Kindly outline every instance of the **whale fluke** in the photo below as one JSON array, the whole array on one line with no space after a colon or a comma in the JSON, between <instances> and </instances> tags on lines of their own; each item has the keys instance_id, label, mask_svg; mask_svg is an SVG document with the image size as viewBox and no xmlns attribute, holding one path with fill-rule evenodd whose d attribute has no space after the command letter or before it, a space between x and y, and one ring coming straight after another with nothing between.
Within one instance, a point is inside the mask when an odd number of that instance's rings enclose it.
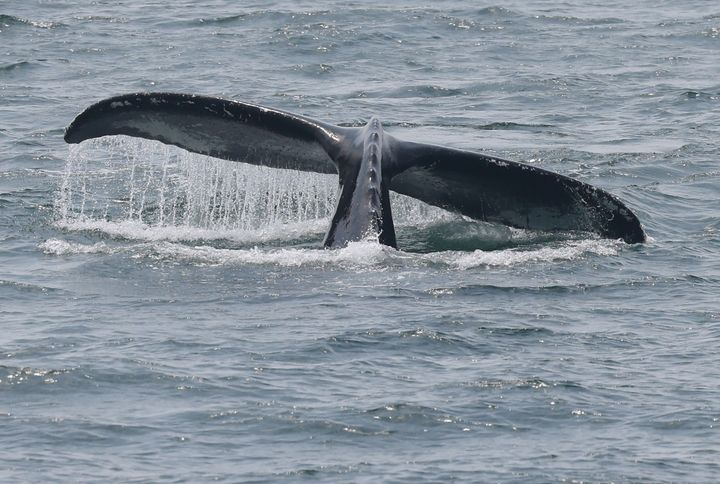
<instances>
[{"instance_id":1,"label":"whale fluke","mask_svg":"<svg viewBox=\"0 0 720 484\"><path fill-rule=\"evenodd\" d=\"M295 114L252 104L196 95L165 93L138 93L113 97L94 104L78 115L65 131L65 142L72 143L108 135L126 135L161 141L193 152L233 161L294 170L339 174L340 191L337 207L324 243L326 247L338 247L375 233L381 243L395 247L396 243L389 196L390 190L474 219L528 229L595 232L601 236L636 243L645 241L645 234L637 217L617 198L605 191L574 179L532 166L468 151L400 140L384 132L379 120L375 117L363 128L340 127Z\"/></svg>"},{"instance_id":2,"label":"whale fluke","mask_svg":"<svg viewBox=\"0 0 720 484\"><path fill-rule=\"evenodd\" d=\"M324 173L337 173L330 154L346 129L315 121L301 116L255 105L202 96L166 93L139 93L109 98L92 105L76 117L66 130L64 140L69 143L77 143L89 139L109 135L126 135L160 141L197 153L227 160L257 164L266 166Z\"/></svg>"}]
</instances>

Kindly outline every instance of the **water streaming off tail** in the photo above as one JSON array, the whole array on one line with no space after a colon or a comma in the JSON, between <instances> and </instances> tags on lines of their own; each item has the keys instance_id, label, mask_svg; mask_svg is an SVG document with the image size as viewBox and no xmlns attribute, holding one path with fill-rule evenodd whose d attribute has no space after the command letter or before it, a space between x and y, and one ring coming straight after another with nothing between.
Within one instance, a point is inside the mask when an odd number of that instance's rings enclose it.
<instances>
[{"instance_id":1,"label":"water streaming off tail","mask_svg":"<svg viewBox=\"0 0 720 484\"><path fill-rule=\"evenodd\" d=\"M270 168L226 161L187 152L178 148L140 139L119 136L93 140L71 147L55 208L59 224L66 226L87 227L87 223L131 223L154 229L181 227L212 231L261 232L271 238L280 235L290 226L295 235L321 234L325 231L335 207L337 192L337 176ZM397 225L417 225L448 217L447 212L393 193L392 208Z\"/></svg>"}]
</instances>

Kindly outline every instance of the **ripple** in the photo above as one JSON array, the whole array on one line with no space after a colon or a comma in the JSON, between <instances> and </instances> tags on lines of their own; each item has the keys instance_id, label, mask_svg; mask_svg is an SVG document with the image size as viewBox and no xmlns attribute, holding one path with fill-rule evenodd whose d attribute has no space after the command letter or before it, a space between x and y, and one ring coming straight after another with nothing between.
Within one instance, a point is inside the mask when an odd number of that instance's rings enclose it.
<instances>
[{"instance_id":1,"label":"ripple","mask_svg":"<svg viewBox=\"0 0 720 484\"><path fill-rule=\"evenodd\" d=\"M58 22L44 21L35 21L10 15L0 14L0 27L10 27L16 25L28 26L43 29L51 29L64 26L66 25Z\"/></svg>"},{"instance_id":2,"label":"ripple","mask_svg":"<svg viewBox=\"0 0 720 484\"><path fill-rule=\"evenodd\" d=\"M40 385L55 384L66 375L75 372L77 368L48 369L25 367L17 367L0 365L0 385L16 386L35 386Z\"/></svg>"},{"instance_id":3,"label":"ripple","mask_svg":"<svg viewBox=\"0 0 720 484\"><path fill-rule=\"evenodd\" d=\"M462 425L465 421L460 417L437 408L405 403L392 403L386 405L368 410L365 413L369 415L374 419L387 423L408 425L419 429L450 424Z\"/></svg>"},{"instance_id":4,"label":"ripple","mask_svg":"<svg viewBox=\"0 0 720 484\"><path fill-rule=\"evenodd\" d=\"M8 64L0 64L0 73L14 71L31 68L34 64L32 62L24 61L21 61Z\"/></svg>"},{"instance_id":5,"label":"ripple","mask_svg":"<svg viewBox=\"0 0 720 484\"><path fill-rule=\"evenodd\" d=\"M257 14L258 13L249 13L245 14L232 15L212 18L201 18L196 21L200 23L214 25L212 24L219 25L232 24L242 20L248 19Z\"/></svg>"},{"instance_id":6,"label":"ripple","mask_svg":"<svg viewBox=\"0 0 720 484\"><path fill-rule=\"evenodd\" d=\"M527 124L512 122L494 122L488 124L476 126L475 128L481 130L516 130L539 131L543 131L547 128L555 128L555 125L547 124Z\"/></svg>"},{"instance_id":7,"label":"ripple","mask_svg":"<svg viewBox=\"0 0 720 484\"><path fill-rule=\"evenodd\" d=\"M519 16L519 13L501 6L487 6L489 7L480 8L474 13L479 16L496 17L515 17Z\"/></svg>"},{"instance_id":8,"label":"ripple","mask_svg":"<svg viewBox=\"0 0 720 484\"><path fill-rule=\"evenodd\" d=\"M224 0L169 7L161 2L5 2L0 23L6 56L0 62L1 115L0 274L0 420L9 481L35 482L51 476L60 481L256 481L281 480L446 482L453 481L717 481L718 378L720 222L718 218L717 7L622 5L622 10L599 3L489 5L404 3L239 5ZM402 251L364 242L336 251L321 248L336 198L337 176L306 183L310 176L276 175L143 144L112 142L66 154L61 130L81 108L122 88L199 92L255 101L323 120L360 127L371 112L388 118L388 132L467 149L480 147L502 158L523 159L611 190L637 211L655 239L636 247L590 235L533 233L474 223L391 201ZM242 195L254 193L258 217L241 218ZM33 21L45 19L68 23L59 29ZM67 196L55 213L47 208L61 195Z\"/></svg>"},{"instance_id":9,"label":"ripple","mask_svg":"<svg viewBox=\"0 0 720 484\"><path fill-rule=\"evenodd\" d=\"M686 91L681 94L681 96L689 100L708 101L720 101L720 93L714 93L699 91Z\"/></svg>"},{"instance_id":10,"label":"ripple","mask_svg":"<svg viewBox=\"0 0 720 484\"><path fill-rule=\"evenodd\" d=\"M489 335L513 337L530 337L535 338L538 336L551 336L556 334L556 332L550 329L542 327L486 327L484 326L477 329L482 332Z\"/></svg>"},{"instance_id":11,"label":"ripple","mask_svg":"<svg viewBox=\"0 0 720 484\"><path fill-rule=\"evenodd\" d=\"M362 91L356 94L355 97L383 98L387 97L392 98L414 98L418 97L427 98L434 98L451 97L467 95L466 90L461 88L453 88L437 85L428 84L426 85L415 85L407 86L390 91L383 90L377 91Z\"/></svg>"},{"instance_id":12,"label":"ripple","mask_svg":"<svg viewBox=\"0 0 720 484\"><path fill-rule=\"evenodd\" d=\"M400 347L407 347L411 346L422 352L433 351L445 351L449 347L451 351L465 353L479 350L474 343L459 335L421 328L411 330L395 331L369 330L361 332L354 332L326 337L319 340L321 349L334 353L353 352L372 348L376 351L382 351Z\"/></svg>"},{"instance_id":13,"label":"ripple","mask_svg":"<svg viewBox=\"0 0 720 484\"><path fill-rule=\"evenodd\" d=\"M60 289L51 287L32 284L9 280L0 279L0 290L7 288L23 293L61 293L66 291Z\"/></svg>"},{"instance_id":14,"label":"ripple","mask_svg":"<svg viewBox=\"0 0 720 484\"><path fill-rule=\"evenodd\" d=\"M544 22L558 24L591 25L613 25L625 23L626 21L620 18L612 17L586 18L562 15L536 15L534 18Z\"/></svg>"},{"instance_id":15,"label":"ripple","mask_svg":"<svg viewBox=\"0 0 720 484\"><path fill-rule=\"evenodd\" d=\"M514 380L492 379L484 379L466 382L460 385L466 387L494 389L500 390L509 389L522 389L541 390L551 388L567 388L580 391L588 391L580 383L569 381L548 381L537 378L531 379L518 379Z\"/></svg>"}]
</instances>

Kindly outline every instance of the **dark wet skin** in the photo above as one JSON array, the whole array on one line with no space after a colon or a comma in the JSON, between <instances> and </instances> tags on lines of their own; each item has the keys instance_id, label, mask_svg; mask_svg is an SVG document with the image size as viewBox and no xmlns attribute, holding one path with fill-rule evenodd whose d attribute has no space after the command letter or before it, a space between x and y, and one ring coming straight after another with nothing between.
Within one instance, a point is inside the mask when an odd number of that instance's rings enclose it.
<instances>
[{"instance_id":1,"label":"dark wet skin","mask_svg":"<svg viewBox=\"0 0 720 484\"><path fill-rule=\"evenodd\" d=\"M396 247L396 240L391 211L387 177L383 177L383 147L384 135L381 123L377 118L372 118L370 122L356 134L348 149L343 151L341 160L337 160L339 168L340 192L336 209L328 232L324 241L325 247L333 248L346 245L350 241L356 241L366 237L376 238L383 244Z\"/></svg>"},{"instance_id":2,"label":"dark wet skin","mask_svg":"<svg viewBox=\"0 0 720 484\"><path fill-rule=\"evenodd\" d=\"M350 242L370 237L385 245L397 247L390 203L390 190L476 220L532 230L593 232L603 237L623 240L628 243L642 243L647 239L638 218L622 201L606 191L571 178L536 167L475 152L400 140L384 132L379 119L373 118L362 128L340 127L295 114L252 104L196 95L169 93L137 93L118 96L98 102L79 114L66 130L65 141L72 143L108 135L127 135L160 141L197 153L233 161L293 170L339 174L339 194L337 206L324 242L327 248L344 247Z\"/></svg>"}]
</instances>

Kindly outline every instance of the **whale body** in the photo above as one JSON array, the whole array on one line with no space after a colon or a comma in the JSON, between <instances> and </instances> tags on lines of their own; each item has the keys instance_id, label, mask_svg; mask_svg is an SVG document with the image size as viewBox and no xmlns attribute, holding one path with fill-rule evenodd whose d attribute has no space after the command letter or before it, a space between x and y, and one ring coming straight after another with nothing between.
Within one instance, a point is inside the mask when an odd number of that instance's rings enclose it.
<instances>
[{"instance_id":1,"label":"whale body","mask_svg":"<svg viewBox=\"0 0 720 484\"><path fill-rule=\"evenodd\" d=\"M78 115L65 131L65 142L72 143L109 135L125 135L155 140L201 154L233 161L293 170L339 174L339 192L337 206L324 241L325 247L341 247L369 236L388 246L397 247L389 194L390 190L477 220L536 230L593 232L605 238L621 239L628 243L644 242L646 237L641 224L633 212L612 194L583 182L530 165L463 150L400 140L385 132L379 119L374 117L363 127L340 127L295 114L253 104L197 95L170 93L135 93L113 97L94 104Z\"/></svg>"}]
</instances>

